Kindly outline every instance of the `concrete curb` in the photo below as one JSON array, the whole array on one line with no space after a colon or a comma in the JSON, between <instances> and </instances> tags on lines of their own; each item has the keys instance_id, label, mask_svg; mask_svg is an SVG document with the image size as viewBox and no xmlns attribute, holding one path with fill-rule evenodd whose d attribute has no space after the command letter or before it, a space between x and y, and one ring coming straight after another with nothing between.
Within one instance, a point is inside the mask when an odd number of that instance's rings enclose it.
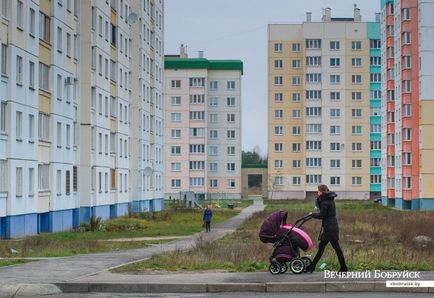
<instances>
[{"instance_id":1,"label":"concrete curb","mask_svg":"<svg viewBox=\"0 0 434 298\"><path fill-rule=\"evenodd\" d=\"M0 297L30 296L31 297L45 295L61 294L62 290L54 284L5 284L0 286Z\"/></svg>"},{"instance_id":2,"label":"concrete curb","mask_svg":"<svg viewBox=\"0 0 434 298\"><path fill-rule=\"evenodd\" d=\"M206 293L229 292L310 292L324 293L331 292L383 292L420 293L434 293L434 287L414 288L406 287L394 288L386 287L385 282L377 281L347 281L343 282L278 282L256 283L175 283L168 284L154 283L58 283L54 284L64 293L105 292L132 293Z\"/></svg>"}]
</instances>

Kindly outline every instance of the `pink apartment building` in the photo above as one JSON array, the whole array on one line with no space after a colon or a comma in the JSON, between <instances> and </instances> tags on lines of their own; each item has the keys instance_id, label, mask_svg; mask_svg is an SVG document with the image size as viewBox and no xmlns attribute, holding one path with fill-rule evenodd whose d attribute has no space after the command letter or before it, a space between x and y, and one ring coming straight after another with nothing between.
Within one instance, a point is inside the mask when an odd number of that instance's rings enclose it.
<instances>
[{"instance_id":1,"label":"pink apartment building","mask_svg":"<svg viewBox=\"0 0 434 298\"><path fill-rule=\"evenodd\" d=\"M210 60L203 58L188 58L184 55L165 57L165 164L165 199L179 198L182 192L191 191L196 193L197 197L204 198L237 199L241 198L241 79L243 72L243 62L238 60Z\"/></svg>"}]
</instances>

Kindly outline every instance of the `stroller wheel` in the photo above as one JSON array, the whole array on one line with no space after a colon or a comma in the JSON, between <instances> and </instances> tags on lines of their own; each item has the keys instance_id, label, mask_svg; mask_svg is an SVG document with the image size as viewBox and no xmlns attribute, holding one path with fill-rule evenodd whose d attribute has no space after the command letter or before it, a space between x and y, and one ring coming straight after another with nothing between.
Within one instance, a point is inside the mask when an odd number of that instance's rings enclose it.
<instances>
[{"instance_id":1,"label":"stroller wheel","mask_svg":"<svg viewBox=\"0 0 434 298\"><path fill-rule=\"evenodd\" d=\"M310 257L305 256L301 257L301 259L304 263L305 266L305 270L312 262L313 261L309 258Z\"/></svg>"},{"instance_id":2,"label":"stroller wheel","mask_svg":"<svg viewBox=\"0 0 434 298\"><path fill-rule=\"evenodd\" d=\"M272 275L276 275L281 273L281 266L279 262L271 262L271 264L269 266L269 271Z\"/></svg>"},{"instance_id":3,"label":"stroller wheel","mask_svg":"<svg viewBox=\"0 0 434 298\"><path fill-rule=\"evenodd\" d=\"M294 258L290 263L290 267L291 271L295 274L299 274L303 273L305 269L305 265L304 261L299 258Z\"/></svg>"},{"instance_id":4,"label":"stroller wheel","mask_svg":"<svg viewBox=\"0 0 434 298\"><path fill-rule=\"evenodd\" d=\"M280 273L283 274L287 272L288 267L286 263L285 262L281 262L280 264L281 268Z\"/></svg>"}]
</instances>

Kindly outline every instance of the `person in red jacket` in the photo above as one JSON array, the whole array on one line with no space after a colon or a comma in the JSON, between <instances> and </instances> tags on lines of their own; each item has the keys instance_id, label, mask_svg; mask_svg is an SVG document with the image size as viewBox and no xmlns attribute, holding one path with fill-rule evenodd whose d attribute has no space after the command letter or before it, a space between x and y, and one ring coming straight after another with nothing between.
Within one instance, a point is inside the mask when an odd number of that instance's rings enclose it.
<instances>
[{"instance_id":1,"label":"person in red jacket","mask_svg":"<svg viewBox=\"0 0 434 298\"><path fill-rule=\"evenodd\" d=\"M320 211L317 213L309 213L313 218L322 220L321 232L319 238L320 242L318 246L318 251L311 264L306 268L306 272L312 273L315 269L317 263L321 257L327 244L330 242L336 253L340 264L340 268L339 272L346 272L348 270L342 250L339 244L339 228L336 216L336 208L334 199L338 196L335 192L331 192L327 186L322 184L318 186L318 196L316 200L316 204Z\"/></svg>"}]
</instances>

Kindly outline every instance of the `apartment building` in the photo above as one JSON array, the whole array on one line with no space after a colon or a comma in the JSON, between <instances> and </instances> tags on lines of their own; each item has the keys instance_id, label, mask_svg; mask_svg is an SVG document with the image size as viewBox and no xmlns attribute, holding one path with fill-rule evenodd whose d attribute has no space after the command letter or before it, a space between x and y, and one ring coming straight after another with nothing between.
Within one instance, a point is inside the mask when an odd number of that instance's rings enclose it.
<instances>
[{"instance_id":1,"label":"apartment building","mask_svg":"<svg viewBox=\"0 0 434 298\"><path fill-rule=\"evenodd\" d=\"M203 58L187 58L185 48L181 47L181 56L172 56L165 59L165 142L166 146L165 155L166 166L165 171L165 199L179 199L182 192L194 192L198 198L214 198L237 199L241 198L241 99L241 79L243 71L243 63L238 60L210 60Z\"/></svg>"},{"instance_id":2,"label":"apartment building","mask_svg":"<svg viewBox=\"0 0 434 298\"><path fill-rule=\"evenodd\" d=\"M130 211L157 211L163 208L162 178L163 174L162 152L163 148L163 17L164 6L162 0L132 1L107 1L52 0L28 1L1 0L0 42L1 46L0 125L0 234L2 238L72 229L94 216L106 219L122 215Z\"/></svg>"},{"instance_id":3,"label":"apartment building","mask_svg":"<svg viewBox=\"0 0 434 298\"><path fill-rule=\"evenodd\" d=\"M434 108L434 42L432 38L434 30L434 0L429 0L381 0L382 12L381 28L382 40L382 74L385 79L382 84L382 187L381 195L383 204L393 206L400 209L429 210L434 210L434 200L432 195L434 188L434 123L432 115Z\"/></svg>"},{"instance_id":4,"label":"apartment building","mask_svg":"<svg viewBox=\"0 0 434 298\"><path fill-rule=\"evenodd\" d=\"M338 193L340 198L353 199L367 199L380 195L380 141L381 123L379 109L381 102L381 88L379 14L376 22L362 22L360 10L355 6L353 18L336 18L332 17L330 8L325 9L321 22L312 21L312 13L307 13L305 22L301 24L270 24L268 30L268 83L269 89L268 100L269 194L276 198L295 198L300 199L315 196L318 184L323 183Z\"/></svg>"}]
</instances>

